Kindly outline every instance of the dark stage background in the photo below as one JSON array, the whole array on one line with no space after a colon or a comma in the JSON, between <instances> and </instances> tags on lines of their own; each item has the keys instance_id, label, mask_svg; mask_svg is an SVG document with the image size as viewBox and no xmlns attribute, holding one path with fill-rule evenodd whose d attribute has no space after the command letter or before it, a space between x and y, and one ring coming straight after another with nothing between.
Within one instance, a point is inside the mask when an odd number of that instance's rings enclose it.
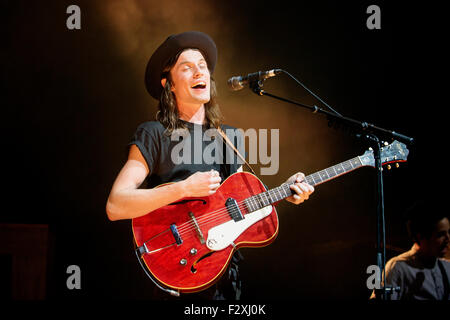
<instances>
[{"instance_id":1,"label":"dark stage background","mask_svg":"<svg viewBox=\"0 0 450 320\"><path fill-rule=\"evenodd\" d=\"M9 1L1 0L2 114L1 118L3 202L0 221L4 225L37 226L49 231L42 250L45 263L41 285L46 299L90 299L105 298L150 299L154 286L144 275L134 256L130 221L111 222L106 218L105 205L113 181L126 160L126 145L139 124L155 117L156 103L146 92L143 81L145 67L150 54L168 35L188 30L205 31L215 39L220 53L215 74L221 107L228 124L245 129L280 128L280 169L276 176L259 176L270 187L275 187L296 171L311 173L363 153L370 145L344 132L329 127L326 118L295 106L258 96L247 89L231 93L225 85L228 77L279 67L290 72L342 114L414 137L417 143L411 147L408 162L397 169L385 172L386 237L388 258L411 247L404 225L404 213L419 199L440 201L435 192L443 174L439 160L445 151L445 116L439 114L445 103L434 95L442 90L439 86L445 53L440 45L438 12L443 10L436 5L415 5L405 1L308 1L287 2L220 1ZM276 241L266 248L242 249L245 260L241 267L244 283L243 299L367 299L370 293L366 286L366 268L375 262L376 217L375 170L364 168L320 186L307 202L298 206L284 202L279 205L280 232ZM31 262L22 270L14 270L14 256L35 252L36 243L11 231L11 246L22 250L2 253L2 295L10 299L19 273L35 268ZM284 74L265 83L266 91L309 104L320 104ZM366 7L375 3L381 7L381 30L368 30ZM81 30L68 30L66 8L75 3L81 8ZM81 290L68 290L66 267L77 264L81 269ZM38 290L32 279L27 285Z\"/></svg>"}]
</instances>

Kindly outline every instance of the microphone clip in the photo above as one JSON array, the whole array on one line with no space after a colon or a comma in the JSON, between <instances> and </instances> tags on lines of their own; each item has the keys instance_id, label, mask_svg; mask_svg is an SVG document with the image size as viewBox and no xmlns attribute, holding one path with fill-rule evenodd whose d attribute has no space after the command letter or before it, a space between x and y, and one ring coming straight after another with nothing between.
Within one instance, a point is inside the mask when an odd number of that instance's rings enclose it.
<instances>
[{"instance_id":1,"label":"microphone clip","mask_svg":"<svg viewBox=\"0 0 450 320\"><path fill-rule=\"evenodd\" d=\"M253 75L255 75L255 77L249 77L248 82L249 80L249 87L252 91L258 95L263 96L264 92L263 87L264 80L262 80L259 74L262 73L261 70L260 72L252 74Z\"/></svg>"}]
</instances>

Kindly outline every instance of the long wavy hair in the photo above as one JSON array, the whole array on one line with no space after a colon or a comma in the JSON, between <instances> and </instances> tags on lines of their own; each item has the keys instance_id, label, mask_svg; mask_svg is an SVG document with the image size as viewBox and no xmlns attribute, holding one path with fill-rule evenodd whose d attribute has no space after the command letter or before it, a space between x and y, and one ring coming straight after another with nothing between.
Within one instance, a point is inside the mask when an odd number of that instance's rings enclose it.
<instances>
[{"instance_id":1,"label":"long wavy hair","mask_svg":"<svg viewBox=\"0 0 450 320\"><path fill-rule=\"evenodd\" d=\"M175 96L171 90L173 83L171 78L170 71L177 61L182 52L191 48L186 48L169 60L163 71L161 78L166 78L167 80L161 94L156 115L156 119L165 126L169 134L174 130L178 129L185 128L184 124L180 119ZM221 123L222 123L223 119L217 100L217 91L215 82L211 74L210 79L210 101L204 104L205 110L205 123L208 128L218 128ZM198 50L195 47L191 49Z\"/></svg>"}]
</instances>

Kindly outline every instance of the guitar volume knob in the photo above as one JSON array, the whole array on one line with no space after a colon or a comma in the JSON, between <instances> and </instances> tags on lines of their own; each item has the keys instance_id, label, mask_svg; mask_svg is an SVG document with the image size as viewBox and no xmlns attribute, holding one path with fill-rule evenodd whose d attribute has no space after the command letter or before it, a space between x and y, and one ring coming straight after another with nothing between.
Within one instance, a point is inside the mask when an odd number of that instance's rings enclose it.
<instances>
[{"instance_id":1,"label":"guitar volume knob","mask_svg":"<svg viewBox=\"0 0 450 320\"><path fill-rule=\"evenodd\" d=\"M193 255L197 254L197 249L196 248L192 248L190 251L190 254Z\"/></svg>"},{"instance_id":2,"label":"guitar volume knob","mask_svg":"<svg viewBox=\"0 0 450 320\"><path fill-rule=\"evenodd\" d=\"M183 258L184 259L181 259L179 263L181 263L179 264L185 266L187 264L187 260Z\"/></svg>"},{"instance_id":3,"label":"guitar volume knob","mask_svg":"<svg viewBox=\"0 0 450 320\"><path fill-rule=\"evenodd\" d=\"M217 243L217 241L213 239L208 239L207 241L207 245L209 248L214 247Z\"/></svg>"}]
</instances>

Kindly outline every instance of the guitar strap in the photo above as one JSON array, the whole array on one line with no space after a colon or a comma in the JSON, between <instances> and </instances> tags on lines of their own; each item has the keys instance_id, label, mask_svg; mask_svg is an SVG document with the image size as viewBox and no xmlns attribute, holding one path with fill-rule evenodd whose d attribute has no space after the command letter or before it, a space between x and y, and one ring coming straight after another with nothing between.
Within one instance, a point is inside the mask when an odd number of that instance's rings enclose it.
<instances>
[{"instance_id":1,"label":"guitar strap","mask_svg":"<svg viewBox=\"0 0 450 320\"><path fill-rule=\"evenodd\" d=\"M255 176L256 176L256 174L252 167L250 165L245 159L239 152L234 145L229 139L220 127L217 129L219 133L225 141L232 149L237 156L243 161Z\"/></svg>"}]
</instances>

